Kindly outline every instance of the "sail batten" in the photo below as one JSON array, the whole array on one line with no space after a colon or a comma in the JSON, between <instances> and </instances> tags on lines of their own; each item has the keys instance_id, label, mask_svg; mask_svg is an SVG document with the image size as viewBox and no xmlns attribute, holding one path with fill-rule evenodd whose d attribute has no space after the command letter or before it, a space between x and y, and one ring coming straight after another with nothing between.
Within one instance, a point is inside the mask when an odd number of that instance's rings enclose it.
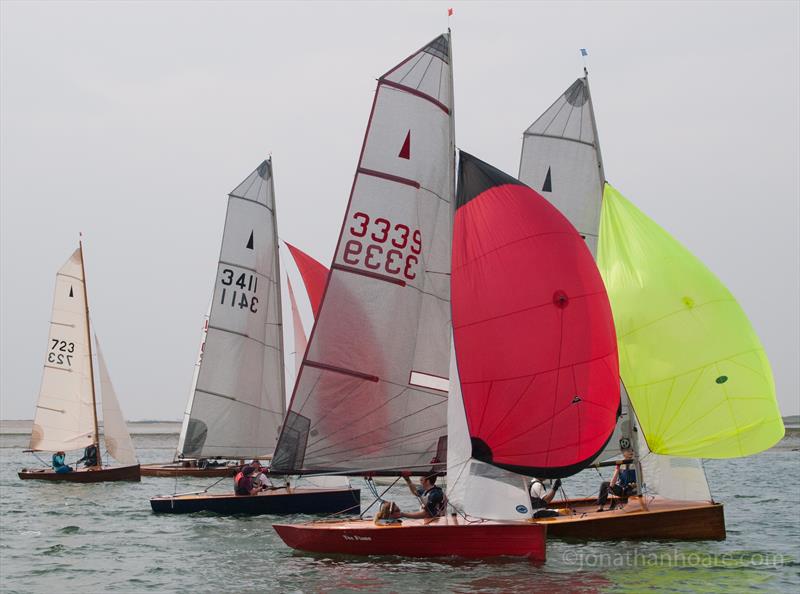
<instances>
[{"instance_id":1,"label":"sail batten","mask_svg":"<svg viewBox=\"0 0 800 594\"><path fill-rule=\"evenodd\" d=\"M369 466L397 469L416 467L435 458L439 439L445 435L446 400L410 383L412 370L447 378L449 333L449 279L428 270L448 270L453 164L449 52L448 36L432 41L379 78L343 225L325 288L272 465L274 470L352 470L355 462L382 461ZM427 414L409 414L425 410Z\"/></svg>"}]
</instances>

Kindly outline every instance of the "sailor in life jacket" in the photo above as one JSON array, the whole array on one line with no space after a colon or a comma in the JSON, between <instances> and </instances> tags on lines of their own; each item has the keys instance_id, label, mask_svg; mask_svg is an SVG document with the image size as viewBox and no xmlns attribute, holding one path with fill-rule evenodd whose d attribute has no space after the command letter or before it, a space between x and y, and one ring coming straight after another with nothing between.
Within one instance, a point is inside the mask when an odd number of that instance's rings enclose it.
<instances>
[{"instance_id":1,"label":"sailor in life jacket","mask_svg":"<svg viewBox=\"0 0 800 594\"><path fill-rule=\"evenodd\" d=\"M253 482L252 476L255 469L249 465L245 465L236 475L234 478L234 491L236 495L252 495L257 494L260 489Z\"/></svg>"},{"instance_id":2,"label":"sailor in life jacket","mask_svg":"<svg viewBox=\"0 0 800 594\"><path fill-rule=\"evenodd\" d=\"M435 485L437 474L433 472L427 476L420 477L420 487L415 488L408 476L403 476L408 486L411 493L419 499L421 503L421 509L417 512L403 512L398 510L390 515L395 518L402 518L417 519L434 518L443 515L446 507L446 503L444 494L441 488Z\"/></svg>"},{"instance_id":3,"label":"sailor in life jacket","mask_svg":"<svg viewBox=\"0 0 800 594\"><path fill-rule=\"evenodd\" d=\"M534 519L559 516L559 513L555 510L549 509L548 504L552 501L561 485L561 480L557 479L552 485L549 492L545 484L545 479L534 478L531 482L530 490L531 504Z\"/></svg>"},{"instance_id":4,"label":"sailor in life jacket","mask_svg":"<svg viewBox=\"0 0 800 594\"><path fill-rule=\"evenodd\" d=\"M619 499L624 499L637 493L637 481L636 472L634 464L634 450L627 448L622 450L623 460L617 463L611 481L602 482L598 497L599 511L604 511L603 507L608 500L609 490ZM613 509L618 501L615 499L612 503L609 509Z\"/></svg>"}]
</instances>

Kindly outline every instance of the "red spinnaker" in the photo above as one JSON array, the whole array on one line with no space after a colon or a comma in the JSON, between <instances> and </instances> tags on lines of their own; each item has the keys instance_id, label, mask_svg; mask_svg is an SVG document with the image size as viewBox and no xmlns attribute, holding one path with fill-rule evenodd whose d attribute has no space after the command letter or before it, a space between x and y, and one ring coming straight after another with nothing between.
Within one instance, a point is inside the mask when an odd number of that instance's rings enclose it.
<instances>
[{"instance_id":1,"label":"red spinnaker","mask_svg":"<svg viewBox=\"0 0 800 594\"><path fill-rule=\"evenodd\" d=\"M539 194L512 177L461 151L459 182L454 228L451 288L456 357L474 458L517 472L542 477L570 476L587 465L602 450L614 430L620 405L620 388L615 330L608 297L597 267L581 236L562 214Z\"/></svg>"},{"instance_id":2,"label":"red spinnaker","mask_svg":"<svg viewBox=\"0 0 800 594\"><path fill-rule=\"evenodd\" d=\"M300 272L310 300L315 318L317 317L322 299L329 270L322 264L298 248L286 242L285 242L290 251L295 262Z\"/></svg>"}]
</instances>

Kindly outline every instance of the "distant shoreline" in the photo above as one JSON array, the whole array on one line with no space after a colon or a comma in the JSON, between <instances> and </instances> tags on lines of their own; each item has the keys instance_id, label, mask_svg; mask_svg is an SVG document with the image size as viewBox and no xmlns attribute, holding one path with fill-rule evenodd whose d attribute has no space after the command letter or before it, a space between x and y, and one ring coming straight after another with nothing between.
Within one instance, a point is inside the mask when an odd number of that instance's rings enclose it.
<instances>
[{"instance_id":1,"label":"distant shoreline","mask_svg":"<svg viewBox=\"0 0 800 594\"><path fill-rule=\"evenodd\" d=\"M166 435L179 434L181 429L182 421L148 420L142 421L128 421L127 424L129 431L132 435L151 435L162 434ZM0 420L0 435L29 435L33 424L33 420Z\"/></svg>"},{"instance_id":2,"label":"distant shoreline","mask_svg":"<svg viewBox=\"0 0 800 594\"><path fill-rule=\"evenodd\" d=\"M139 421L128 421L127 425L132 435L154 435L161 434L165 435L180 434L182 422L169 420L143 420ZM0 435L30 435L33 420L0 420ZM783 443L787 440L795 440L800 439L800 416L795 415L783 418L786 431L784 439L773 447L778 448L785 448L787 444Z\"/></svg>"}]
</instances>

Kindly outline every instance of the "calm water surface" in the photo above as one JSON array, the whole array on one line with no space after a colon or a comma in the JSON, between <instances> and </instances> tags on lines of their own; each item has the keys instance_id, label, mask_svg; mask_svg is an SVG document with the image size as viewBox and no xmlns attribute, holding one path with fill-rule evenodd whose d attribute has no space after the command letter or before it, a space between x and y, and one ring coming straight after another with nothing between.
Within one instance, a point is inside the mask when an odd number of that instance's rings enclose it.
<instances>
[{"instance_id":1,"label":"calm water surface","mask_svg":"<svg viewBox=\"0 0 800 594\"><path fill-rule=\"evenodd\" d=\"M185 516L154 516L147 500L153 495L202 489L212 480L144 478L141 483L114 483L90 485L52 484L18 480L16 470L37 461L21 451L27 445L27 435L0 435L0 592L266 592L385 592L435 591L444 592L520 592L556 589L574 592L740 592L749 589L766 592L800 592L800 438L790 438L777 448L748 459L707 462L706 469L714 498L724 502L728 539L721 542L604 542L583 544L549 540L547 562L541 567L519 560L476 561L330 557L298 553L285 547L271 527L273 521L301 521L306 517L222 517L200 514ZM170 460L178 436L149 434L133 436L142 463ZM564 482L570 496L593 493L601 478L593 470ZM406 509L415 508L415 501L403 489L394 489L391 496ZM372 501L362 489L364 507Z\"/></svg>"}]
</instances>

